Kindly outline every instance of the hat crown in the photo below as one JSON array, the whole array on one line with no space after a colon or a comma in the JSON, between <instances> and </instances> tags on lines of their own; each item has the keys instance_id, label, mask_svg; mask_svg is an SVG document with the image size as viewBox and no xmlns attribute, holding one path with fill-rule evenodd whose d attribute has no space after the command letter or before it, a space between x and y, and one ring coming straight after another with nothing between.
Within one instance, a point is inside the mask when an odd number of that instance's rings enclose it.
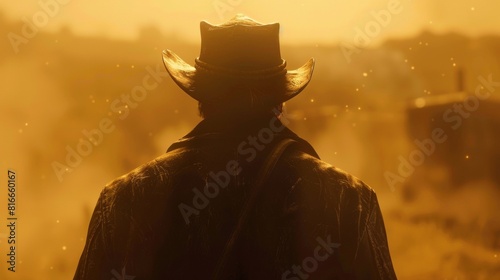
<instances>
[{"instance_id":1,"label":"hat crown","mask_svg":"<svg viewBox=\"0 0 500 280\"><path fill-rule=\"evenodd\" d=\"M207 65L228 70L245 71L256 71L281 66L285 62L281 59L279 36L279 23L266 24L262 24L246 16L240 14L227 22L220 25L213 25L204 21L200 22L201 40L201 50L198 60Z\"/></svg>"}]
</instances>

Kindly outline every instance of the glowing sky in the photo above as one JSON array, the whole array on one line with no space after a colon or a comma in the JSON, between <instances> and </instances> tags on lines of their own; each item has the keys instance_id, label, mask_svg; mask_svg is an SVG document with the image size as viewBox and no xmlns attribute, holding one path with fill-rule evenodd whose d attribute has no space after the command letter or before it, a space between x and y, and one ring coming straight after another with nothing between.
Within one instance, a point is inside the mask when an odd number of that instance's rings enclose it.
<instances>
[{"instance_id":1,"label":"glowing sky","mask_svg":"<svg viewBox=\"0 0 500 280\"><path fill-rule=\"evenodd\" d=\"M76 34L89 35L99 35L122 38L134 38L142 25L155 25L166 34L175 32L190 40L197 41L199 37L199 20L206 20L212 23L219 23L229 19L237 13L244 13L262 22L280 22L282 27L282 41L291 42L304 42L321 43L353 40L357 26L363 30L373 18L372 11L386 10L390 2L399 3L401 12L392 16L387 26L383 26L373 39L375 43L390 37L405 37L412 36L425 29L439 32L456 31L471 35L477 35L493 33L500 34L500 20L498 16L500 1L496 0L360 0L353 1L337 0L183 0L114 0L94 1L72 0L27 0L23 1L1 1L0 11L11 20L19 20L23 17L30 19L41 9L40 3L67 3L66 5L58 4L58 9L43 30L55 31L67 24Z\"/></svg>"}]
</instances>

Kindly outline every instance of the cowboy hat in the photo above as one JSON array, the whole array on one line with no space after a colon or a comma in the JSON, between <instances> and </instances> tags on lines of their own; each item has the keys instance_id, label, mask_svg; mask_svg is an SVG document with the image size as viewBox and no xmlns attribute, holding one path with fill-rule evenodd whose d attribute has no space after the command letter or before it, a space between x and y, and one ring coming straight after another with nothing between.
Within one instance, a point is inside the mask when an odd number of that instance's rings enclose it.
<instances>
[{"instance_id":1,"label":"cowboy hat","mask_svg":"<svg viewBox=\"0 0 500 280\"><path fill-rule=\"evenodd\" d=\"M284 102L297 95L306 87L310 80L314 69L314 59L312 58L299 68L291 71L286 69L286 61L281 58L279 42L279 23L261 24L246 16L239 14L222 25L213 25L204 21L200 22L201 38L201 51L193 66L187 63L169 49L163 51L163 62L169 74L179 87L193 98L199 101L207 101L213 99L224 99L228 96L220 97L223 93L242 85L256 85L263 84L270 85L271 92L266 91L264 95L274 103Z\"/></svg>"}]
</instances>

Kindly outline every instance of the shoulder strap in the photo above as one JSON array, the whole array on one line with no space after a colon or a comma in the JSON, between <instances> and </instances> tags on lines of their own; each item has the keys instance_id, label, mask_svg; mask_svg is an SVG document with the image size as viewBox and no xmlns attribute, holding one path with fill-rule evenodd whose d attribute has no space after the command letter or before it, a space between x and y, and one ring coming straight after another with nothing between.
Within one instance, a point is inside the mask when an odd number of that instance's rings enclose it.
<instances>
[{"instance_id":1,"label":"shoulder strap","mask_svg":"<svg viewBox=\"0 0 500 280\"><path fill-rule=\"evenodd\" d=\"M250 213L254 207L258 197L262 190L265 182L270 176L276 164L288 146L289 146L297 141L287 138L280 141L273 149L267 157L257 175L256 179L251 187L251 192L249 197L243 206L237 223L225 246L223 253L219 261L212 279L219 279L224 270L233 250L233 249L246 222Z\"/></svg>"}]
</instances>

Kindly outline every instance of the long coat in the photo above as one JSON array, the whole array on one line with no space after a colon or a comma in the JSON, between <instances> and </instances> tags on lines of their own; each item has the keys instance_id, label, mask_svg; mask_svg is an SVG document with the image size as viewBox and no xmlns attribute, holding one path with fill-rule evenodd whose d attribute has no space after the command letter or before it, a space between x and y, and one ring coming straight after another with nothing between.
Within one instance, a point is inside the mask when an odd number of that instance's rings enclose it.
<instances>
[{"instance_id":1,"label":"long coat","mask_svg":"<svg viewBox=\"0 0 500 280\"><path fill-rule=\"evenodd\" d=\"M287 148L266 180L256 203L251 210L218 279L396 279L391 260L383 220L375 192L360 180L320 160L311 145L288 129L274 115L250 120L204 120L191 132L168 149L167 153L143 165L110 183L102 190L90 222L87 239L74 279L96 280L101 279L212 279L230 237L240 217L241 210L251 193L252 183L274 145L282 139L294 139L296 143Z\"/></svg>"}]
</instances>

